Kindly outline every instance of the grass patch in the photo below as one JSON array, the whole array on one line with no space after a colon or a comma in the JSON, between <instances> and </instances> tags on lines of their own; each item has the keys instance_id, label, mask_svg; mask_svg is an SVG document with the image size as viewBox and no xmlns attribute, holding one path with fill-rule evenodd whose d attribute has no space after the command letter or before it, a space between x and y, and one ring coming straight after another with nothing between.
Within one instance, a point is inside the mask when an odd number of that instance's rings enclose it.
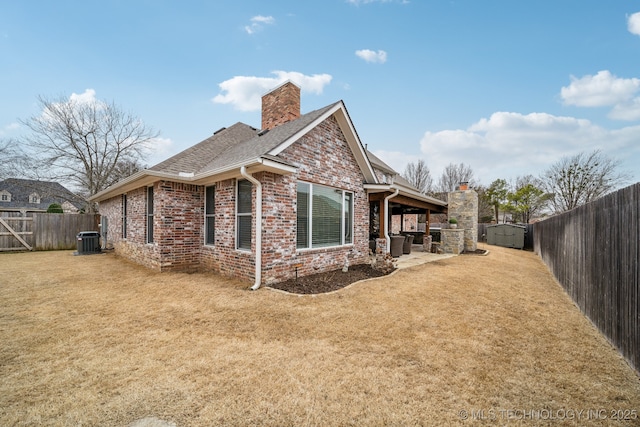
<instances>
[{"instance_id":1,"label":"grass patch","mask_svg":"<svg viewBox=\"0 0 640 427\"><path fill-rule=\"evenodd\" d=\"M534 253L492 246L490 255L477 257L460 256L415 267L328 294L302 297L267 290L247 291L248 284L210 274L155 273L111 255L77 256L70 252L1 253L0 306L0 425L89 425L124 426L149 416L185 426L235 425L476 425L484 421L460 418L460 411L499 410L640 410L640 382L636 374L579 311ZM600 425L603 420L564 420L570 425ZM483 420L488 424L508 422L497 411L498 420Z\"/></svg>"}]
</instances>

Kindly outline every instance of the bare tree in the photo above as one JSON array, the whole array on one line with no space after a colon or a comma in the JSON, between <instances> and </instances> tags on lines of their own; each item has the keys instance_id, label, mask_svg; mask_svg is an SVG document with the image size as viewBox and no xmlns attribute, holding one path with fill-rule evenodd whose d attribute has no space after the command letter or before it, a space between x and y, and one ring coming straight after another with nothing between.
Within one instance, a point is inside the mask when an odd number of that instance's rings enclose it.
<instances>
[{"instance_id":1,"label":"bare tree","mask_svg":"<svg viewBox=\"0 0 640 427\"><path fill-rule=\"evenodd\" d=\"M3 159L0 162L0 180L3 180L11 175L10 169L12 166L13 148L9 140L0 140L0 159Z\"/></svg>"},{"instance_id":2,"label":"bare tree","mask_svg":"<svg viewBox=\"0 0 640 427\"><path fill-rule=\"evenodd\" d=\"M119 168L128 164L139 165L148 145L158 134L145 126L141 120L123 111L113 103L75 98L61 98L53 100L39 96L38 104L42 111L40 115L33 116L21 122L32 132L21 140L30 148L33 157L41 167L46 164L47 179L66 181L75 185L80 192L92 195L104 189L113 183Z\"/></svg>"},{"instance_id":3,"label":"bare tree","mask_svg":"<svg viewBox=\"0 0 640 427\"><path fill-rule=\"evenodd\" d=\"M431 174L424 160L420 159L416 162L410 162L406 167L402 176L421 192L428 194L432 193L433 181Z\"/></svg>"},{"instance_id":4,"label":"bare tree","mask_svg":"<svg viewBox=\"0 0 640 427\"><path fill-rule=\"evenodd\" d=\"M541 177L543 187L546 192L552 194L551 203L556 212L563 212L592 201L607 194L625 184L629 179L627 174L619 171L620 162L612 159L603 154L599 149L587 154L583 152L571 157L565 157L550 167Z\"/></svg>"},{"instance_id":5,"label":"bare tree","mask_svg":"<svg viewBox=\"0 0 640 427\"><path fill-rule=\"evenodd\" d=\"M490 199L487 194L488 188L483 185L476 184L473 188L478 194L478 223L487 223L491 222L494 218L494 206L490 203Z\"/></svg>"},{"instance_id":6,"label":"bare tree","mask_svg":"<svg viewBox=\"0 0 640 427\"><path fill-rule=\"evenodd\" d=\"M450 163L443 172L437 183L435 190L440 193L447 193L451 191L455 191L456 187L462 182L467 182L472 187L476 184L474 178L474 173L470 166L466 165L463 163L456 164Z\"/></svg>"},{"instance_id":7,"label":"bare tree","mask_svg":"<svg viewBox=\"0 0 640 427\"><path fill-rule=\"evenodd\" d=\"M142 170L146 168L147 166L140 162L136 160L132 160L126 159L118 162L115 166L111 174L110 173L110 178L107 182L107 187L119 181L132 175L137 172Z\"/></svg>"},{"instance_id":8,"label":"bare tree","mask_svg":"<svg viewBox=\"0 0 640 427\"><path fill-rule=\"evenodd\" d=\"M27 162L29 158L20 148L19 144L16 140L10 139L6 139L4 140L0 140L0 180L12 177L21 176Z\"/></svg>"}]
</instances>

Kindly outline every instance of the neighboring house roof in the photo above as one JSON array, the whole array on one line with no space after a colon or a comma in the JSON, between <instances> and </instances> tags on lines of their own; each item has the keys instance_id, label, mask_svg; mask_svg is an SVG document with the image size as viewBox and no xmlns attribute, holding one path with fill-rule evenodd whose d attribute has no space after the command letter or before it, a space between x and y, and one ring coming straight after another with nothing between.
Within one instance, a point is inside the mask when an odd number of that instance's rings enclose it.
<instances>
[{"instance_id":1,"label":"neighboring house roof","mask_svg":"<svg viewBox=\"0 0 640 427\"><path fill-rule=\"evenodd\" d=\"M280 125L268 131L259 131L252 127L242 123L237 123L230 127L219 131L203 141L148 169L139 172L92 196L89 200L100 201L162 179L199 184L205 184L213 181L237 177L242 166L246 167L248 172L271 171L279 173L292 173L296 168L277 155L329 117L334 116L341 128L359 166L367 182L377 183L373 168L356 132L343 102L339 101L323 108L305 114L296 119Z\"/></svg>"},{"instance_id":2,"label":"neighboring house roof","mask_svg":"<svg viewBox=\"0 0 640 427\"><path fill-rule=\"evenodd\" d=\"M77 211L86 207L86 201L69 190L57 182L10 178L0 182L0 194L10 194L10 201L3 201L0 196L0 210L12 210L47 211L48 207L53 203L65 204L65 202L73 206ZM34 203L31 196L36 196L38 202Z\"/></svg>"}]
</instances>

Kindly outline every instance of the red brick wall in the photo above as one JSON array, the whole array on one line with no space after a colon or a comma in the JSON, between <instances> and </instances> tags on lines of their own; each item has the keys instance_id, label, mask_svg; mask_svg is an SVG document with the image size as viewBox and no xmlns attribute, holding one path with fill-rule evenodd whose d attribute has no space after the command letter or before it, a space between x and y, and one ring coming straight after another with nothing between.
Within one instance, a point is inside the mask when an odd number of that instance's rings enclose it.
<instances>
[{"instance_id":1,"label":"red brick wall","mask_svg":"<svg viewBox=\"0 0 640 427\"><path fill-rule=\"evenodd\" d=\"M321 272L343 267L348 262L351 266L368 262L369 203L367 195L363 187L364 178L346 141L335 118L331 117L278 155L299 168L299 172L294 176L283 178L282 192L286 192L295 209L288 210L282 205L283 218L281 228L289 227L292 236L290 242L285 241L279 248L273 248L273 252L278 254L270 264L265 261L264 267L271 273L264 278L265 282L295 277L295 264L302 264L298 269L299 276ZM329 186L354 192L354 244L342 247L315 249L296 251L295 223L296 223L296 184L298 180ZM291 212L289 218L284 215L286 211Z\"/></svg>"},{"instance_id":2,"label":"red brick wall","mask_svg":"<svg viewBox=\"0 0 640 427\"><path fill-rule=\"evenodd\" d=\"M161 270L194 270L200 268L200 255L204 240L204 186L164 181L162 181L155 186L154 197L154 245L158 248Z\"/></svg>"},{"instance_id":3,"label":"red brick wall","mask_svg":"<svg viewBox=\"0 0 640 427\"><path fill-rule=\"evenodd\" d=\"M300 88L291 82L288 82L275 89L262 97L262 129L271 129L279 125L300 117Z\"/></svg>"},{"instance_id":4,"label":"red brick wall","mask_svg":"<svg viewBox=\"0 0 640 427\"><path fill-rule=\"evenodd\" d=\"M300 168L298 173L285 176L265 172L254 175L263 184L263 236L262 283L272 283L294 277L296 265L301 264L298 270L299 276L341 268L347 263L353 265L368 262L369 203L363 184L364 178L347 144L336 120L331 117L282 152L279 156ZM235 249L235 217L236 179L216 182L215 207L215 245L204 245L204 186L200 186L164 181L154 184L155 217L154 244L146 244L146 187L128 193L127 239L122 239L121 224L122 209L120 196L100 203L100 213L109 217L109 238L118 253L139 263L155 269L166 270L205 269L251 281L255 279L255 258L254 253ZM296 204L298 179L354 192L354 244L340 247L296 251ZM253 208L254 215L252 249L255 249L255 202Z\"/></svg>"},{"instance_id":5,"label":"red brick wall","mask_svg":"<svg viewBox=\"0 0 640 427\"><path fill-rule=\"evenodd\" d=\"M255 274L255 256L250 252L236 249L236 214L235 210L236 202L236 179L216 182L215 201L215 245L202 247L201 266L205 269L215 271L227 276L237 277L249 281L254 280ZM252 249L255 249L255 236L252 240ZM255 223L251 229L255 235ZM252 196L255 198L255 188ZM255 206L253 208L255 215Z\"/></svg>"},{"instance_id":6,"label":"red brick wall","mask_svg":"<svg viewBox=\"0 0 640 427\"><path fill-rule=\"evenodd\" d=\"M147 187L142 187L127 193L127 238L123 240L122 231L122 195L100 202L100 214L108 218L108 238L107 247L112 244L117 254L153 269L160 269L160 260L155 245L146 243L146 195Z\"/></svg>"}]
</instances>

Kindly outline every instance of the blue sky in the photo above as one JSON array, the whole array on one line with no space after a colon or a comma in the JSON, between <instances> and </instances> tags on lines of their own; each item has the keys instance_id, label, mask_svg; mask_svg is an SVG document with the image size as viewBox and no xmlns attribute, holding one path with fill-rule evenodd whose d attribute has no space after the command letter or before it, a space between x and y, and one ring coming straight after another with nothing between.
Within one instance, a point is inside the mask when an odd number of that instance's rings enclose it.
<instances>
[{"instance_id":1,"label":"blue sky","mask_svg":"<svg viewBox=\"0 0 640 427\"><path fill-rule=\"evenodd\" d=\"M488 186L496 178L514 179L525 174L537 175L563 156L599 149L623 162L622 168L640 182L640 2L617 0L535 0L454 0L192 1L134 0L112 1L1 1L0 5L0 138L17 138L24 129L17 121L39 113L36 106L37 95L94 98L112 101L161 132L148 163L155 163L206 138L220 128L239 122L260 127L260 96L288 78L302 86L302 113L343 99L363 143L401 173L408 162L423 158L436 179L448 163L465 163L473 168L478 181Z\"/></svg>"}]
</instances>

